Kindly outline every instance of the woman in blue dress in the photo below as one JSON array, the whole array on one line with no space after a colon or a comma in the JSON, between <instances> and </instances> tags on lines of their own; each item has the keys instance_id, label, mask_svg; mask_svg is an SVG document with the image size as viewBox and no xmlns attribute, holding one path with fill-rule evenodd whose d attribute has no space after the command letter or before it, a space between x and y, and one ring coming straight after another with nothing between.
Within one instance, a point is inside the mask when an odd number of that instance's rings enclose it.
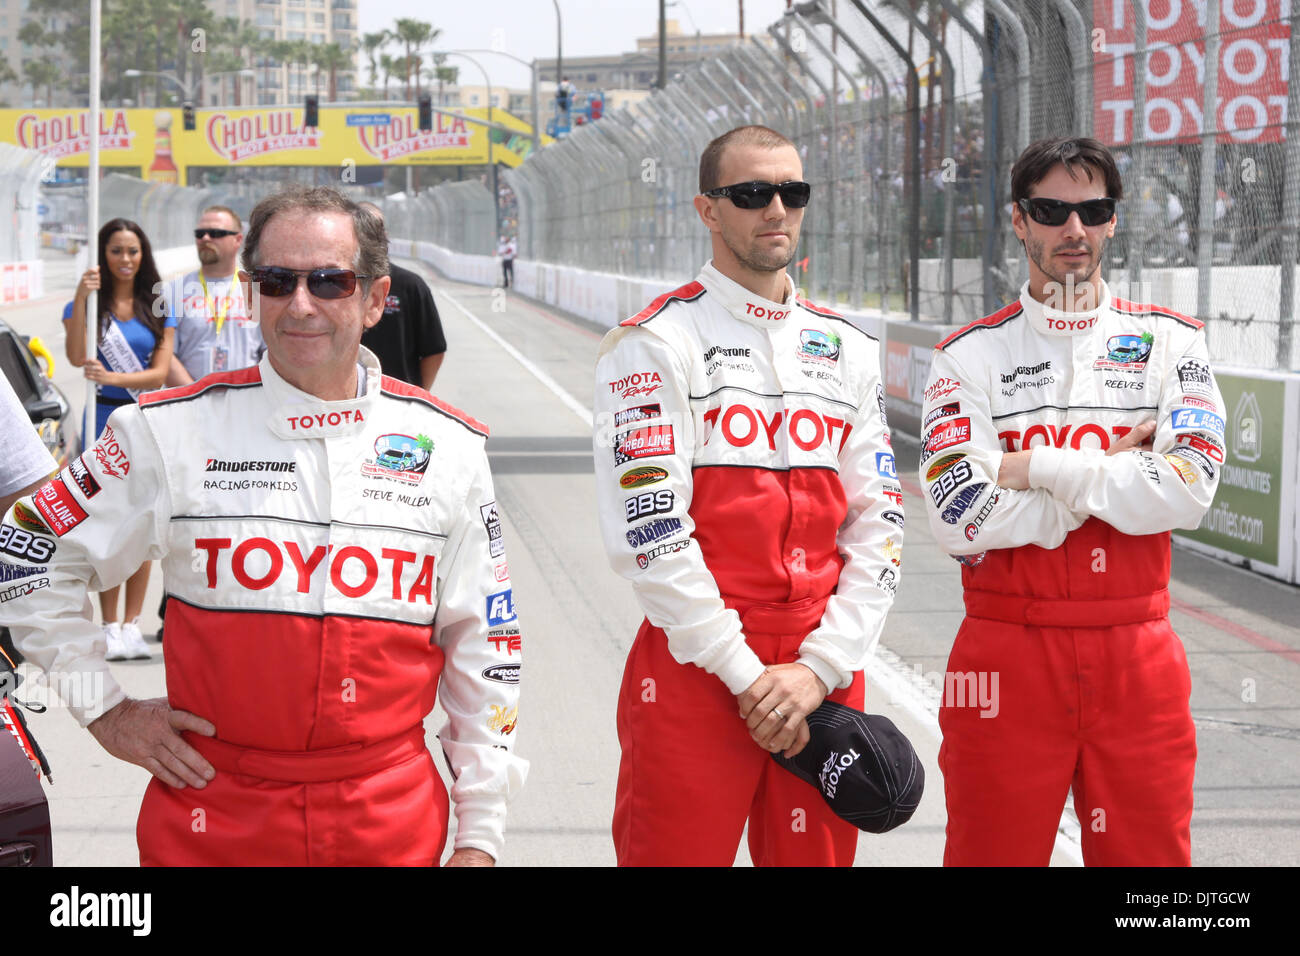
<instances>
[{"instance_id":1,"label":"woman in blue dress","mask_svg":"<svg viewBox=\"0 0 1300 956\"><path fill-rule=\"evenodd\" d=\"M118 217L105 224L98 233L98 265L86 270L78 284L73 301L64 308L67 357L71 364L83 368L85 377L97 384L96 438L102 434L111 413L121 406L132 403L139 393L163 387L173 349L176 319L168 313L161 291L162 285L148 238L138 224ZM118 624L118 587L100 593L100 603L109 660L152 657L138 625L148 586L150 565L148 561L126 581L124 623ZM91 291L98 291L97 356L87 358L85 342L88 297Z\"/></svg>"}]
</instances>

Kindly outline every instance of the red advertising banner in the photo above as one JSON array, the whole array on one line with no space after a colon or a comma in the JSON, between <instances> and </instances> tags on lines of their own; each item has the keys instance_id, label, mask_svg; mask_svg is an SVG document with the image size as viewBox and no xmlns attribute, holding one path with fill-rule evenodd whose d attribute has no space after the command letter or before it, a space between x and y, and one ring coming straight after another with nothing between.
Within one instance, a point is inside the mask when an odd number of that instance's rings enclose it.
<instances>
[{"instance_id":1,"label":"red advertising banner","mask_svg":"<svg viewBox=\"0 0 1300 956\"><path fill-rule=\"evenodd\" d=\"M1098 139L1110 145L1130 143L1134 132L1134 2L1141 2L1146 11L1148 48L1144 116L1146 141L1176 143L1194 142L1203 132L1203 93L1207 31L1205 0L1094 0L1094 128ZM1214 124L1220 142L1278 142L1285 139L1291 0L1220 0L1219 63Z\"/></svg>"}]
</instances>

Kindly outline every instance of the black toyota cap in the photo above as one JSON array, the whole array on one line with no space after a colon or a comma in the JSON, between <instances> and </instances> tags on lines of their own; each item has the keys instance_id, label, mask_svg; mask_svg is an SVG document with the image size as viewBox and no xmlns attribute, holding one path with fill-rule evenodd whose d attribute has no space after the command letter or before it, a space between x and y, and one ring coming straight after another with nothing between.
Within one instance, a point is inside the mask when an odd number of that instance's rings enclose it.
<instances>
[{"instance_id":1,"label":"black toyota cap","mask_svg":"<svg viewBox=\"0 0 1300 956\"><path fill-rule=\"evenodd\" d=\"M811 740L796 757L787 759L778 752L772 755L777 762L815 788L838 816L866 832L884 833L908 821L919 804L924 788L924 769L909 740L887 717L869 714L829 700L807 717Z\"/></svg>"}]
</instances>

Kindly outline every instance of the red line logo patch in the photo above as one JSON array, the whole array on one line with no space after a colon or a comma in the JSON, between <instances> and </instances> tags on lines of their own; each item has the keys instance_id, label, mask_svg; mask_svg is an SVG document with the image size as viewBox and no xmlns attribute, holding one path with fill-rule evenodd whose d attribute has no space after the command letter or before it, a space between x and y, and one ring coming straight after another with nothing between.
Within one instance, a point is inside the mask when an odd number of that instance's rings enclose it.
<instances>
[{"instance_id":1,"label":"red line logo patch","mask_svg":"<svg viewBox=\"0 0 1300 956\"><path fill-rule=\"evenodd\" d=\"M77 502L61 478L57 477L38 489L32 499L35 507L46 520L51 531L57 536L61 537L89 517Z\"/></svg>"}]
</instances>

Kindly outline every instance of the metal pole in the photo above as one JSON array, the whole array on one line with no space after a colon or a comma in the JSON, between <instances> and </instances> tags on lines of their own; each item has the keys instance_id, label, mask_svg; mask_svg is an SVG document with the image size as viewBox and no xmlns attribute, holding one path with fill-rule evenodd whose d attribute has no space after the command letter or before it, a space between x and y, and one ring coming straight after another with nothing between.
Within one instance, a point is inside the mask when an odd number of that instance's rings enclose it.
<instances>
[{"instance_id":1,"label":"metal pole","mask_svg":"<svg viewBox=\"0 0 1300 956\"><path fill-rule=\"evenodd\" d=\"M488 163L491 171L492 187L492 198L494 213L494 231L498 241L501 235L499 177L499 172L493 156L493 130L490 128L485 131L488 141ZM485 72L485 81L487 86L488 108L488 120L490 124L493 120L493 97L491 83Z\"/></svg>"},{"instance_id":2,"label":"metal pole","mask_svg":"<svg viewBox=\"0 0 1300 956\"><path fill-rule=\"evenodd\" d=\"M100 142L100 96L101 0L91 0L90 8L89 69L89 104L88 117L89 131L87 248L89 252L88 263L98 265ZM88 359L96 358L99 318L98 293L91 290L87 300L85 330L85 354ZM85 380L86 395L83 422L83 444L93 443L98 437L95 427L97 416L96 403L97 399L96 386L93 381ZM100 275L101 286L111 282L111 276Z\"/></svg>"},{"instance_id":3,"label":"metal pole","mask_svg":"<svg viewBox=\"0 0 1300 956\"><path fill-rule=\"evenodd\" d=\"M1127 259L1129 268L1130 296L1142 302L1146 297L1140 295L1137 286L1141 283L1144 261L1146 225L1141 190L1145 184L1146 134L1145 122L1147 43L1147 23L1144 6L1136 2L1132 7L1135 18L1134 71L1134 102L1130 148L1134 157L1133 167L1137 198L1130 215L1132 228Z\"/></svg>"},{"instance_id":4,"label":"metal pole","mask_svg":"<svg viewBox=\"0 0 1300 956\"><path fill-rule=\"evenodd\" d=\"M1030 114L1032 106L1030 87L1031 80L1029 42L1026 32L1018 17L999 0L986 0L986 6L1011 32L1014 39L1017 60L1018 116L1016 151L1018 156L1028 146L1030 139Z\"/></svg>"},{"instance_id":5,"label":"metal pole","mask_svg":"<svg viewBox=\"0 0 1300 956\"><path fill-rule=\"evenodd\" d=\"M662 90L666 87L667 78L666 55L666 0L659 0L659 17L658 34L659 42L658 51L659 55L658 70L658 88Z\"/></svg>"},{"instance_id":6,"label":"metal pole","mask_svg":"<svg viewBox=\"0 0 1300 956\"><path fill-rule=\"evenodd\" d=\"M562 23L561 12L558 0L553 0L553 4L556 12L557 28L557 47L556 70L556 79L557 87L563 78L562 67Z\"/></svg>"},{"instance_id":7,"label":"metal pole","mask_svg":"<svg viewBox=\"0 0 1300 956\"><path fill-rule=\"evenodd\" d=\"M1071 55L1073 71L1075 129L1080 136L1093 136L1093 115L1091 107L1091 85L1085 72L1090 59L1085 26L1080 14L1068 0L1052 0L1066 28Z\"/></svg>"},{"instance_id":8,"label":"metal pole","mask_svg":"<svg viewBox=\"0 0 1300 956\"><path fill-rule=\"evenodd\" d=\"M911 9L897 0L893 0L893 5L906 18L911 21L930 46L932 53L936 51L944 63L941 80L942 95L948 102L946 113L947 122L941 132L941 151L946 158L952 159L953 135L956 118L956 105L954 101L953 70L952 60L943 44ZM944 189L942 269L944 291L943 324L952 324L953 274L952 236L954 219L955 188Z\"/></svg>"},{"instance_id":9,"label":"metal pole","mask_svg":"<svg viewBox=\"0 0 1300 956\"><path fill-rule=\"evenodd\" d=\"M857 57L865 70L873 73L881 87L881 115L885 132L881 138L881 164L882 176L887 176L889 168L890 117L890 97L888 80L873 58L869 57L858 43L833 17L826 16L819 6L815 9L834 32L833 36L840 37ZM888 258L885 225L890 222L888 184L874 211L877 228L877 251L882 313L888 316ZM874 182L875 190L880 191L880 177L875 177L874 170L864 169L864 174ZM860 213L865 217L867 203L862 201ZM864 244L866 239L866 228L864 223L861 231ZM851 76L851 70L845 69Z\"/></svg>"},{"instance_id":10,"label":"metal pole","mask_svg":"<svg viewBox=\"0 0 1300 956\"><path fill-rule=\"evenodd\" d=\"M1197 315L1204 322L1211 318L1211 291L1214 223L1216 150L1217 142L1217 85L1219 66L1221 21L1219 0L1206 0L1206 41L1202 106L1202 145L1198 204L1199 208L1197 260Z\"/></svg>"},{"instance_id":11,"label":"metal pole","mask_svg":"<svg viewBox=\"0 0 1300 956\"><path fill-rule=\"evenodd\" d=\"M734 50L735 55L744 62L752 74L751 81L775 93L770 93L777 102L784 100L786 109L788 109L793 130L793 139L797 142L804 140L798 105L791 93L769 76L751 48L739 44Z\"/></svg>"},{"instance_id":12,"label":"metal pole","mask_svg":"<svg viewBox=\"0 0 1300 956\"><path fill-rule=\"evenodd\" d=\"M748 102L755 112L755 121L765 118L763 115L765 111L763 106L729 69L722 60L718 59L711 62L716 67Z\"/></svg>"},{"instance_id":13,"label":"metal pole","mask_svg":"<svg viewBox=\"0 0 1300 956\"><path fill-rule=\"evenodd\" d=\"M1296 316L1296 281L1298 250L1300 243L1300 4L1293 0L1290 29L1287 121L1285 135L1283 180L1282 231L1280 258L1281 275L1276 366L1279 370L1292 368L1293 335Z\"/></svg>"},{"instance_id":14,"label":"metal pole","mask_svg":"<svg viewBox=\"0 0 1300 956\"><path fill-rule=\"evenodd\" d=\"M790 10L785 14L801 26L808 41L813 44L832 65L832 83L839 73L843 73L854 92L854 102L860 112L865 99L853 73L816 34L813 26L796 11ZM850 235L848 239L848 264L849 272L847 294L852 305L858 305L856 289L860 289L856 267L859 261L855 244L861 240L861 230L853 228L855 224L851 217L848 221ZM832 214L830 290L830 307L835 308L838 302L834 284L836 276L835 259L838 244L834 230L835 220ZM837 104L832 101L831 108L832 132L830 145L834 155L838 155L839 134ZM854 173L849 177L854 184L860 183L865 174L859 154ZM859 200L855 204L858 216L862 214L865 204ZM836 173L832 172L831 190L834 194ZM854 135L855 143L860 142L860 136Z\"/></svg>"},{"instance_id":15,"label":"metal pole","mask_svg":"<svg viewBox=\"0 0 1300 956\"><path fill-rule=\"evenodd\" d=\"M871 11L859 0L850 0L907 66L907 73L911 116L908 131L912 143L911 158L908 171L911 186L909 202L911 222L909 237L910 280L908 284L908 309L912 321L919 321L919 298L918 279L919 275L920 169L920 101L919 80L916 65L906 50Z\"/></svg>"},{"instance_id":16,"label":"metal pole","mask_svg":"<svg viewBox=\"0 0 1300 956\"><path fill-rule=\"evenodd\" d=\"M982 58L981 85L982 114L984 125L984 169L981 183L984 194L983 203L981 256L982 260L984 313L989 314L996 310L998 304L992 269L1002 235L998 219L997 156L997 123L994 101L996 93L996 80L991 49L982 31L976 29L952 0L939 0L950 15L978 44Z\"/></svg>"},{"instance_id":17,"label":"metal pole","mask_svg":"<svg viewBox=\"0 0 1300 956\"><path fill-rule=\"evenodd\" d=\"M541 151L541 136L539 126L539 93L538 70L538 60L534 58L531 71L531 114L532 136L532 150L534 154Z\"/></svg>"},{"instance_id":18,"label":"metal pole","mask_svg":"<svg viewBox=\"0 0 1300 956\"><path fill-rule=\"evenodd\" d=\"M832 192L838 176L838 152L835 141L836 121L837 116L833 93L810 68L804 57L794 50L792 45L780 31L774 22L769 27L769 33L787 56L798 64L801 72L820 89L828 108L824 108L823 116L829 128L827 140L829 174L826 180ZM820 288L827 290L831 306L835 307L835 268L834 245L837 217L837 205L832 202L825 204L825 214L828 226L826 233L826 244L823 250L826 254L825 284L819 287L814 283L822 277L821 261L814 243L815 232L809 228L810 245L814 246L808 258L812 276L805 285L811 293ZM813 140L810 144L810 155L815 155L818 145L816 141L816 113L812 97L808 97L809 111L813 126ZM819 220L814 217L813 226ZM809 217L805 216L805 227Z\"/></svg>"}]
</instances>

